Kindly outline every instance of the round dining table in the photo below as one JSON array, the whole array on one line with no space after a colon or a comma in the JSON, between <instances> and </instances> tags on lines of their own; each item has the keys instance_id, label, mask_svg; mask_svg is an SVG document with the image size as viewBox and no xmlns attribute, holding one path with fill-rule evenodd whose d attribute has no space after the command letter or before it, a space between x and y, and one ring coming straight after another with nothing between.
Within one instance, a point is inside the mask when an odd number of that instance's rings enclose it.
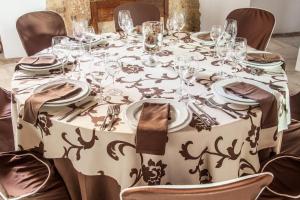
<instances>
[{"instance_id":1,"label":"round dining table","mask_svg":"<svg viewBox=\"0 0 300 200\"><path fill-rule=\"evenodd\" d=\"M260 166L258 152L266 148L273 148L278 152L280 148L282 133L287 127L290 121L288 82L284 69L280 68L274 71L263 70L256 71L248 67L227 60L223 66L220 59L216 57L213 47L203 45L191 37L191 33L184 32L174 35L180 39L175 41L173 36L164 36L163 45L155 57L161 65L153 67L144 66L144 62L148 55L144 52L142 35L134 35L125 40L117 33L108 33L101 35L109 44L96 46L92 50L92 54L96 57L103 54L120 62L122 66L121 70L116 76L115 87L123 92L118 96L109 96L105 91L112 86L112 79L110 75L105 76L101 87L89 78L89 68L95 61L80 61L80 67L82 74L81 81L87 82L91 88L88 101L97 101L97 93L104 90L105 101L101 102L82 113L72 120L61 119L61 116L81 108L80 106L85 100L70 105L57 107L43 107L38 116L38 122L34 125L28 123L23 120L24 104L26 100L33 92L35 88L45 83L54 82L66 77L71 78L73 63L69 62L65 68L65 74L61 74L59 69L47 71L47 76L16 68L12 81L13 95L12 113L13 117L15 145L16 149L39 149L43 154L45 158L68 161L70 165L64 173L72 169L82 176L99 178L93 187L87 185L87 178L81 178L80 187L89 187L97 190L97 186L102 187L100 196L110 199L118 198L119 194L122 189L134 186L171 184L175 185L202 184L233 179L248 174L253 174L259 172ZM156 99L177 99L178 95L177 91L180 86L180 77L176 71L177 57L190 55L197 64L196 80L189 85L189 89L198 103L203 113L192 113L189 124L177 131L169 132L164 155L155 155L136 152L136 130L128 124L124 115L128 106L133 103L147 98ZM278 126L270 127L265 129L261 128L261 119L262 113L258 105L239 105L228 102L214 93L211 86L220 80L231 78L255 81L272 89L277 100L278 108ZM108 105L120 105L120 113L111 131L102 130L101 126L107 113ZM218 122L208 127L201 117L204 114ZM222 70L223 76L219 75ZM89 199L82 194L83 198ZM212 99L213 103L207 101Z\"/></svg>"}]
</instances>

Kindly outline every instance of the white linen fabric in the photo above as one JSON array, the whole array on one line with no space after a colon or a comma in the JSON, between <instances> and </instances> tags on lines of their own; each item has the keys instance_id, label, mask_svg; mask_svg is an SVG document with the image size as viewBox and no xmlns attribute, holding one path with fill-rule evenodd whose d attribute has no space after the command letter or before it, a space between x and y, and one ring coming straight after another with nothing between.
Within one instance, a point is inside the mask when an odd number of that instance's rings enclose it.
<instances>
[{"instance_id":1,"label":"white linen fabric","mask_svg":"<svg viewBox=\"0 0 300 200\"><path fill-rule=\"evenodd\" d=\"M122 71L117 75L116 87L124 92L121 97L113 97L107 102L89 110L70 122L57 119L72 109L76 109L76 105L61 107L44 108L40 113L37 127L27 123L22 120L24 102L30 95L35 85L59 79L59 75L55 77L39 78L17 80L17 77L28 73L21 70L16 71L12 85L14 93L13 116L16 146L21 149L27 149L38 146L43 149L45 158L69 158L76 170L86 175L104 175L109 176L116 180L122 189L132 186L163 184L196 184L223 181L258 172L260 165L258 157L258 150L269 147L279 147L281 140L280 134L290 122L289 99L286 73L281 69L274 71L265 71L260 75L253 75L244 68L227 61L221 69L219 60L215 58L211 49L201 45L191 39L189 33L183 33L177 34L181 40L178 44L172 46L168 45L169 36L165 38L164 46L157 55L157 59L161 62L163 66L151 68L143 66L143 60L146 56L143 50L142 36L135 36L128 45L121 40L117 34L112 33L104 35L109 42L108 46L96 48L92 51L99 53L108 53L111 58L117 59L122 62ZM168 134L168 141L166 145L165 155L161 156L136 153L135 145L135 133L122 118L120 113L118 121L111 132L99 130L104 119L108 105L112 103L120 104L122 113L130 103L144 98L146 94L151 94L152 98L173 98L180 83L178 75L173 69L176 65L176 56L188 54L193 57L199 68L212 76L200 78L191 86L191 90L202 105L202 108L220 123L210 128L205 127L200 119L194 114L190 125L179 131ZM274 90L277 99L279 112L279 126L266 129L260 129L261 112L257 106L241 106L225 102L217 96L213 97L219 107L237 116L236 120L222 111L206 104L202 96L212 96L211 84L218 80L216 73L221 70L229 75L247 78L267 85ZM109 75L102 83L106 91L111 85L112 81ZM96 84L91 83L92 91L89 98L94 98L99 88ZM88 73L91 62L81 62L81 68ZM72 66L71 64L67 69L68 75ZM55 69L50 74L56 74ZM30 89L20 90L28 87Z\"/></svg>"}]
</instances>

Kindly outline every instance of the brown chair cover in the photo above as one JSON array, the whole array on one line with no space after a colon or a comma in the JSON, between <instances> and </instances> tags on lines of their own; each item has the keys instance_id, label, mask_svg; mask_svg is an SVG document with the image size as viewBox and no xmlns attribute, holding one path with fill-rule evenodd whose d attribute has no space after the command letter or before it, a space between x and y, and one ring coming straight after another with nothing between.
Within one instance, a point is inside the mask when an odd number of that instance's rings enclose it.
<instances>
[{"instance_id":1,"label":"brown chair cover","mask_svg":"<svg viewBox=\"0 0 300 200\"><path fill-rule=\"evenodd\" d=\"M132 2L130 3L122 4L116 8L115 8L114 12L114 16L115 26L116 31L120 31L123 30L119 27L118 20L118 14L120 10L128 10L130 11L134 26L141 25L142 25L143 22L150 21L160 21L160 12L158 8L156 6L144 3L138 2Z\"/></svg>"},{"instance_id":2,"label":"brown chair cover","mask_svg":"<svg viewBox=\"0 0 300 200\"><path fill-rule=\"evenodd\" d=\"M8 198L18 198L26 200L70 200L69 195L63 182L61 178L55 170L54 167L49 160L44 159L39 153L32 151L20 151L14 152L0 153L0 184L3 190L4 189L6 194L1 194Z\"/></svg>"},{"instance_id":3,"label":"brown chair cover","mask_svg":"<svg viewBox=\"0 0 300 200\"><path fill-rule=\"evenodd\" d=\"M290 99L290 106L292 119L294 119L300 121L300 92L296 93L298 94L291 94Z\"/></svg>"},{"instance_id":4,"label":"brown chair cover","mask_svg":"<svg viewBox=\"0 0 300 200\"><path fill-rule=\"evenodd\" d=\"M30 56L42 50L51 46L51 41L53 36L63 36L67 35L67 34L64 22L61 16L55 12L49 11L36 11L38 12L33 12L25 14L18 18L16 23L16 27L18 32L24 48L28 55Z\"/></svg>"},{"instance_id":5,"label":"brown chair cover","mask_svg":"<svg viewBox=\"0 0 300 200\"><path fill-rule=\"evenodd\" d=\"M247 38L248 45L256 49L261 50L265 50L272 34L275 23L275 18L273 14L265 10L263 10L255 8L240 8L242 9L237 9L232 11L227 17L227 19L233 19L237 20L238 31L237 36Z\"/></svg>"},{"instance_id":6,"label":"brown chair cover","mask_svg":"<svg viewBox=\"0 0 300 200\"><path fill-rule=\"evenodd\" d=\"M274 174L274 179L272 183L268 186L266 190L261 196L262 199L267 199L266 196L271 197L285 199L300 199L300 157L293 155L286 155L282 154L276 156L270 160L265 164L263 166L261 172L270 172Z\"/></svg>"},{"instance_id":7,"label":"brown chair cover","mask_svg":"<svg viewBox=\"0 0 300 200\"><path fill-rule=\"evenodd\" d=\"M12 124L11 117L11 93L2 88L0 88L0 152L14 151L14 140Z\"/></svg>"},{"instance_id":8,"label":"brown chair cover","mask_svg":"<svg viewBox=\"0 0 300 200\"><path fill-rule=\"evenodd\" d=\"M260 194L264 187L271 183L273 178L272 174L268 173L260 173L262 174L251 175L236 179L231 181L225 182L221 182L214 185L210 184L195 186L153 186L139 187L129 188L122 191L121 196L122 200L136 200L140 199L145 200L207 200L255 200L258 195Z\"/></svg>"}]
</instances>

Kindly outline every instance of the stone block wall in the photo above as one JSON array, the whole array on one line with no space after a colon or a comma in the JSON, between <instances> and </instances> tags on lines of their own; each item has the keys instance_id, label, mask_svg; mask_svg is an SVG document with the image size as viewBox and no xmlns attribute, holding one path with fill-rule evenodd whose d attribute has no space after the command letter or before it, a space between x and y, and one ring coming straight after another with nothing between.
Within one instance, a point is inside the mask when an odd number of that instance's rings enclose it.
<instances>
[{"instance_id":1,"label":"stone block wall","mask_svg":"<svg viewBox=\"0 0 300 200\"><path fill-rule=\"evenodd\" d=\"M104 1L102 0L47 0L47 9L52 10L57 12L64 18L67 29L70 34L72 32L72 28L71 21L72 17L76 17L80 19L91 19L90 8L90 1ZM199 0L169 0L169 12L170 14L178 12L183 12L186 17L186 24L184 30L189 31L200 31L200 23ZM114 31L114 23L110 22L103 23L101 28L103 32L107 32ZM154 3L156 5L160 8L164 7L159 0L141 0L141 1Z\"/></svg>"}]
</instances>

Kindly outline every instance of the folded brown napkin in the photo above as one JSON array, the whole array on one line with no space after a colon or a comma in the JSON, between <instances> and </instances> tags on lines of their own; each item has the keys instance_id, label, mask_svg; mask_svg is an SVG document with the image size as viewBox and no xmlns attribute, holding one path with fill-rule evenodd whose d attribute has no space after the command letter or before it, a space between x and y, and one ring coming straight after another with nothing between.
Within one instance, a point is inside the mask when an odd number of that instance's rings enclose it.
<instances>
[{"instance_id":1,"label":"folded brown napkin","mask_svg":"<svg viewBox=\"0 0 300 200\"><path fill-rule=\"evenodd\" d=\"M211 36L210 38L210 33L206 33L204 34L198 34L197 37L198 39L206 41L212 41Z\"/></svg>"},{"instance_id":2,"label":"folded brown napkin","mask_svg":"<svg viewBox=\"0 0 300 200\"><path fill-rule=\"evenodd\" d=\"M38 93L31 95L25 102L24 109L24 113L23 120L27 122L32 124L36 124L39 111L43 105L47 102L56 100L70 96L80 92L81 88L75 87L75 85L68 83L64 83L62 84L56 85L52 87Z\"/></svg>"},{"instance_id":3,"label":"folded brown napkin","mask_svg":"<svg viewBox=\"0 0 300 200\"><path fill-rule=\"evenodd\" d=\"M240 96L244 98L248 98L254 100L255 100L259 103L262 113L261 124L261 128L268 128L273 127L278 125L278 118L277 101L274 95L256 86L247 83L241 82L237 82L235 83L229 84L225 86L225 90L231 92Z\"/></svg>"},{"instance_id":4,"label":"folded brown napkin","mask_svg":"<svg viewBox=\"0 0 300 200\"><path fill-rule=\"evenodd\" d=\"M35 56L25 57L21 59L18 63L18 65L22 64L26 65L37 66L45 66L55 64L57 61L55 56L49 55L45 55L41 56Z\"/></svg>"},{"instance_id":5,"label":"folded brown napkin","mask_svg":"<svg viewBox=\"0 0 300 200\"><path fill-rule=\"evenodd\" d=\"M164 155L165 151L165 146L167 142L168 124L168 120L170 108L169 104L148 103L144 103L138 125L137 129L136 142L136 153L144 153L158 155Z\"/></svg>"},{"instance_id":6,"label":"folded brown napkin","mask_svg":"<svg viewBox=\"0 0 300 200\"><path fill-rule=\"evenodd\" d=\"M248 53L246 59L249 61L258 63L263 64L271 63L281 61L285 62L284 61L284 60L281 55L277 54L269 53Z\"/></svg>"}]
</instances>

